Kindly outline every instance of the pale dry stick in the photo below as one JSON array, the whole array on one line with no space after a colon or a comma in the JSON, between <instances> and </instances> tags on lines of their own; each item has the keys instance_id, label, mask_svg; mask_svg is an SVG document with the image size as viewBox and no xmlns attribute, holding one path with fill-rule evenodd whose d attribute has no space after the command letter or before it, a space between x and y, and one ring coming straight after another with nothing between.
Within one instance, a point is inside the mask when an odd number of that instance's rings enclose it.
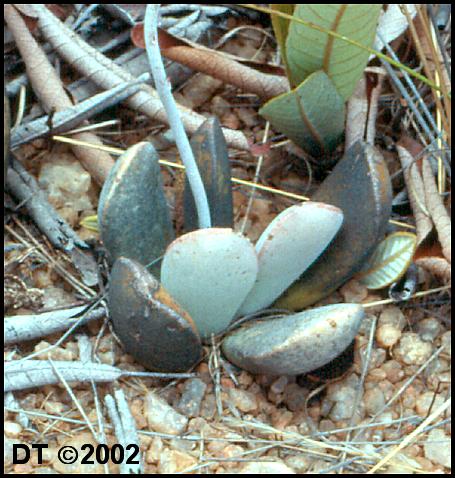
<instances>
[{"instance_id":1,"label":"pale dry stick","mask_svg":"<svg viewBox=\"0 0 455 478\"><path fill-rule=\"evenodd\" d=\"M123 81L133 81L134 77L98 51L90 46L49 12L43 4L35 4L34 6L39 16L39 27L49 42L54 45L58 52L69 64L73 65L85 76L103 88L109 88L118 84ZM140 91L128 100L128 105L133 109L141 112L154 120L167 124L167 115L154 89L147 85L143 85ZM182 120L188 132L194 133L201 124L205 121L204 117L186 108L179 106L179 110L182 115ZM231 147L242 150L249 150L249 145L244 133L224 128L223 132L227 142Z\"/></svg>"},{"instance_id":2,"label":"pale dry stick","mask_svg":"<svg viewBox=\"0 0 455 478\"><path fill-rule=\"evenodd\" d=\"M451 285L446 285L437 288L431 289L427 291L423 291L417 292L410 296L408 300L421 297L444 291L451 289ZM384 299L367 303L361 303L362 307L367 308L375 307L381 305L395 304L397 301L393 299Z\"/></svg>"},{"instance_id":3,"label":"pale dry stick","mask_svg":"<svg viewBox=\"0 0 455 478\"><path fill-rule=\"evenodd\" d=\"M264 155L260 155L257 162L254 176L253 181L253 186L249 197L246 211L244 216L242 225L240 230L241 234L244 234L246 228L248 217L254 202L256 186L259 180L259 176L261 168L263 163ZM270 126L269 120L266 123L262 140L262 144L266 143L268 137Z\"/></svg>"},{"instance_id":4,"label":"pale dry stick","mask_svg":"<svg viewBox=\"0 0 455 478\"><path fill-rule=\"evenodd\" d=\"M431 141L435 134L437 138L441 139L441 131L435 122L431 113L425 103L420 93L415 86L408 73L404 71L403 73L403 77L406 83L414 95L416 102L420 108L433 129L433 133L429 128L423 117L419 114L421 113L416 109L412 111L416 114L416 118L420 125L425 131ZM393 69L386 68L390 73L392 81L400 91L410 107L414 105L414 98L412 98L402 84L398 76ZM388 43L382 39L387 51L395 61L399 61L398 57ZM447 142L444 146L448 148ZM381 38L380 32L378 35Z\"/></svg>"},{"instance_id":5,"label":"pale dry stick","mask_svg":"<svg viewBox=\"0 0 455 478\"><path fill-rule=\"evenodd\" d=\"M139 449L139 441L134 420L122 389L114 391L115 399L109 394L105 396L105 403L118 443L127 449L128 445L135 444ZM128 458L126 455L120 465L120 474L139 474L143 473L143 469L142 458L139 464L127 464Z\"/></svg>"},{"instance_id":6,"label":"pale dry stick","mask_svg":"<svg viewBox=\"0 0 455 478\"><path fill-rule=\"evenodd\" d=\"M146 81L149 75L145 74L140 76L135 82L124 82L115 87L91 97L86 100L67 108L59 110L52 115L52 119L49 115L42 116L23 125L16 127L12 130L10 146L13 150L22 144L30 142L47 134L52 130L53 134L60 134L73 128L108 108L116 105L138 91L142 82Z\"/></svg>"},{"instance_id":7,"label":"pale dry stick","mask_svg":"<svg viewBox=\"0 0 455 478\"><path fill-rule=\"evenodd\" d=\"M97 320L107 314L104 308L95 309L84 314L78 319L74 317L87 309L87 306L79 306L70 309L66 309L29 315L17 315L4 318L4 344L11 344L31 340L65 330L77 323L81 325L93 320Z\"/></svg>"},{"instance_id":8,"label":"pale dry stick","mask_svg":"<svg viewBox=\"0 0 455 478\"><path fill-rule=\"evenodd\" d=\"M218 416L221 417L223 409L222 407L221 392L221 380L220 373L219 356L219 352L216 346L213 333L211 336L211 349L209 359L209 370L212 380L214 384L214 389Z\"/></svg>"},{"instance_id":9,"label":"pale dry stick","mask_svg":"<svg viewBox=\"0 0 455 478\"><path fill-rule=\"evenodd\" d=\"M16 41L16 45L20 52L26 66L28 76L35 92L45 107L49 111L53 109L58 110L71 107L72 104L62 85L61 80L27 27L24 21L12 4L6 4L4 8L4 16ZM86 170L88 170L95 181L101 184L114 164L113 159L105 152L96 155L94 151L88 151L77 146L73 146L73 151ZM97 137L90 133L82 133L78 135L79 139L95 143L100 143Z\"/></svg>"},{"instance_id":10,"label":"pale dry stick","mask_svg":"<svg viewBox=\"0 0 455 478\"><path fill-rule=\"evenodd\" d=\"M244 180L238 178L232 177L231 180L233 183L249 187L254 187L259 190L301 201L310 201L309 197L285 191L272 187L259 184L258 183L254 184L250 181ZM97 149L103 149L113 154L120 155L124 153L123 149L105 146L100 146L75 140L61 136L53 136L54 140L65 143L71 143L76 142L81 146ZM185 169L185 166L181 164L164 160L159 160L160 164L178 169ZM391 219L388 223L409 229L414 230L415 226Z\"/></svg>"},{"instance_id":11,"label":"pale dry stick","mask_svg":"<svg viewBox=\"0 0 455 478\"><path fill-rule=\"evenodd\" d=\"M89 382L93 380L97 382L112 382L124 377L135 377L135 376L165 379L182 378L191 378L196 375L192 373L167 373L145 372L133 372L120 369L116 367L105 364L98 364L94 363L89 366L86 362L68 361L54 361L54 365L58 367L60 374L69 382ZM4 367L5 371L4 388L4 392L31 388L59 383L59 379L56 375L48 360L15 360L5 362Z\"/></svg>"},{"instance_id":12,"label":"pale dry stick","mask_svg":"<svg viewBox=\"0 0 455 478\"><path fill-rule=\"evenodd\" d=\"M14 131L20 124L21 123L24 116L26 101L26 87L22 84L19 91L19 99L17 108L16 119L14 124L11 129L12 136L13 134L14 136Z\"/></svg>"},{"instance_id":13,"label":"pale dry stick","mask_svg":"<svg viewBox=\"0 0 455 478\"><path fill-rule=\"evenodd\" d=\"M73 322L63 335L53 344L43 349L36 351L21 359L18 361L24 361L29 360L35 357L45 353L50 352L60 346L72 333L76 329L81 325L87 322L86 317L91 313L89 312L94 312L94 309L97 304L96 302L87 310L87 314L83 314L80 318ZM107 311L103 309L102 315L107 316Z\"/></svg>"},{"instance_id":14,"label":"pale dry stick","mask_svg":"<svg viewBox=\"0 0 455 478\"><path fill-rule=\"evenodd\" d=\"M158 42L158 20L160 4L148 4L144 20L144 35L148 60L158 94L167 114L169 123L175 139L181 160L185 166L186 176L189 182L196 207L199 227L201 229L211 227L211 220L210 213L206 191L187 136L175 101L172 95L170 82L167 78Z\"/></svg>"},{"instance_id":15,"label":"pale dry stick","mask_svg":"<svg viewBox=\"0 0 455 478\"><path fill-rule=\"evenodd\" d=\"M74 129L65 133L65 134L70 135L82 132L90 131L103 128L120 125L120 120L115 119L113 120L109 120L84 126L79 128ZM102 131L99 133L105 136L112 135L116 135L119 133L116 131Z\"/></svg>"},{"instance_id":16,"label":"pale dry stick","mask_svg":"<svg viewBox=\"0 0 455 478\"><path fill-rule=\"evenodd\" d=\"M406 4L402 4L402 9L408 21L410 31L420 60L423 66L424 71L428 78L432 81L432 74L429 64L422 46L421 40L417 31L414 23L411 17L407 8ZM439 86L432 82L432 89L433 97L436 103L436 108L441 111L443 111L442 102L441 104L440 97L435 93L438 91L442 91L442 86L443 85ZM447 118L445 116L441 118L443 123L444 130L449 132L450 128L447 122ZM419 7L423 5L418 5L418 19L421 23L423 27L425 21L422 16L421 10ZM423 29L425 33L425 28L423 28Z\"/></svg>"},{"instance_id":17,"label":"pale dry stick","mask_svg":"<svg viewBox=\"0 0 455 478\"><path fill-rule=\"evenodd\" d=\"M440 415L451 406L451 399L449 398L421 423L415 430L405 437L399 445L391 451L371 469L366 474L373 474L387 463L401 450L412 443L412 442L416 436L423 432L423 429L427 427L431 423Z\"/></svg>"}]
</instances>

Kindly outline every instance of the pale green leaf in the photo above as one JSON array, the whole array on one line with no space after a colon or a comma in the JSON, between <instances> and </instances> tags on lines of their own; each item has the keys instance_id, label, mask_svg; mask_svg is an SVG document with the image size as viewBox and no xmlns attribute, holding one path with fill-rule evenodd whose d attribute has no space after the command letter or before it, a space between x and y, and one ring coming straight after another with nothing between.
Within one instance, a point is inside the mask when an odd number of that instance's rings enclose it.
<instances>
[{"instance_id":1,"label":"pale green leaf","mask_svg":"<svg viewBox=\"0 0 455 478\"><path fill-rule=\"evenodd\" d=\"M416 247L417 240L415 234L404 232L396 232L386 237L378 246L362 272L356 277L370 289L379 289L385 287L398 280L407 270L412 260Z\"/></svg>"},{"instance_id":2,"label":"pale green leaf","mask_svg":"<svg viewBox=\"0 0 455 478\"><path fill-rule=\"evenodd\" d=\"M283 134L307 151L315 156L331 151L336 147L340 140L344 131L345 111L344 101L337 92L332 82L323 71L319 71L309 76L304 82L295 89L272 99L261 108L259 113L268 120L275 129Z\"/></svg>"},{"instance_id":3,"label":"pale green leaf","mask_svg":"<svg viewBox=\"0 0 455 478\"><path fill-rule=\"evenodd\" d=\"M271 20L276 39L280 49L282 60L285 65L289 77L289 72L287 68L286 61L286 41L290 20L275 14L271 14ZM292 15L296 4L270 4L270 7L275 11L281 12L290 15Z\"/></svg>"},{"instance_id":4,"label":"pale green leaf","mask_svg":"<svg viewBox=\"0 0 455 478\"><path fill-rule=\"evenodd\" d=\"M369 55L368 51L295 21L291 21L286 42L286 62L291 73L290 84L295 85L300 83L312 73L321 69L326 72L333 82L340 95L346 100L350 97L368 61ZM374 41L378 19L382 4L297 4L293 15L320 27L337 33L367 47L371 47Z\"/></svg>"}]
</instances>

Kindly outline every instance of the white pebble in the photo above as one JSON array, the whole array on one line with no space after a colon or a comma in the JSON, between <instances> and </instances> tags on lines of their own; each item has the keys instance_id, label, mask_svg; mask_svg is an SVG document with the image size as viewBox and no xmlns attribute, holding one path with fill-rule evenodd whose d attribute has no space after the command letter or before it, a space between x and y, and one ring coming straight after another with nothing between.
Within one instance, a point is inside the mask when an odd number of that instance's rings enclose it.
<instances>
[{"instance_id":1,"label":"white pebble","mask_svg":"<svg viewBox=\"0 0 455 478\"><path fill-rule=\"evenodd\" d=\"M178 413L163 399L154 393L150 391L146 396L144 407L144 409L148 424L151 429L158 432L176 435L181 434L185 429L188 422L188 418Z\"/></svg>"},{"instance_id":2,"label":"white pebble","mask_svg":"<svg viewBox=\"0 0 455 478\"><path fill-rule=\"evenodd\" d=\"M433 463L444 466L444 467L451 468L451 442L449 437L445 434L443 430L439 429L434 429L429 432L425 445L424 443L424 451L425 457L432 461Z\"/></svg>"},{"instance_id":3,"label":"white pebble","mask_svg":"<svg viewBox=\"0 0 455 478\"><path fill-rule=\"evenodd\" d=\"M376 335L376 339L379 346L383 348L389 348L393 346L397 343L400 338L402 334L399 328L391 324L385 324L377 328Z\"/></svg>"},{"instance_id":4,"label":"white pebble","mask_svg":"<svg viewBox=\"0 0 455 478\"><path fill-rule=\"evenodd\" d=\"M433 348L431 344L422 340L417 333L410 332L402 334L398 347L395 348L394 353L396 359L408 365L421 365L430 357Z\"/></svg>"}]
</instances>

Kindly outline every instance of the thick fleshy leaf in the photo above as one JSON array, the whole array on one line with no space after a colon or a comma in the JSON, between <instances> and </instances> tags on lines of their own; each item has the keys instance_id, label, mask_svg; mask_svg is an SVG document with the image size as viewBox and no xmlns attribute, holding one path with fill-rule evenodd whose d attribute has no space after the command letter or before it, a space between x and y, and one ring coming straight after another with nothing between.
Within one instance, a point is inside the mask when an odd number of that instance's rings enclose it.
<instances>
[{"instance_id":1,"label":"thick fleshy leaf","mask_svg":"<svg viewBox=\"0 0 455 478\"><path fill-rule=\"evenodd\" d=\"M287 64L291 72L290 85L298 85L315 71L322 70L330 77L336 89L343 99L347 100L352 93L368 61L369 52L357 46L295 21L290 22L286 45ZM378 19L382 4L297 4L294 12L294 16L323 28L337 33L364 46L371 47L374 41Z\"/></svg>"},{"instance_id":2,"label":"thick fleshy leaf","mask_svg":"<svg viewBox=\"0 0 455 478\"><path fill-rule=\"evenodd\" d=\"M191 145L205 189L207 196L213 227L233 227L233 207L231 177L231 171L226 142L219 121L215 116L206 120L194 134L191 140ZM184 212L185 230L190 231L198 228L198 218L193 196L188 180L186 178L184 193Z\"/></svg>"},{"instance_id":3,"label":"thick fleshy leaf","mask_svg":"<svg viewBox=\"0 0 455 478\"><path fill-rule=\"evenodd\" d=\"M174 234L167 203L163 188L157 153L151 144L143 142L128 149L117 161L103 186L99 201L98 212L98 218L102 241L108 251L112 263L120 256L136 260L145 266L162 256L167 245L172 241ZM156 264L151 270L158 276L159 268Z\"/></svg>"},{"instance_id":4,"label":"thick fleshy leaf","mask_svg":"<svg viewBox=\"0 0 455 478\"><path fill-rule=\"evenodd\" d=\"M295 89L272 99L259 110L260 114L269 121L276 130L284 134L298 145L315 156L331 151L338 145L344 131L345 113L344 99L339 95L329 77L322 71L318 71L312 74Z\"/></svg>"},{"instance_id":5,"label":"thick fleshy leaf","mask_svg":"<svg viewBox=\"0 0 455 478\"><path fill-rule=\"evenodd\" d=\"M300 310L327 296L361 269L374 250L385 231L391 210L391 184L386 164L381 154L372 146L358 141L352 146L321 185L312 199L339 207L343 211L344 221L339 233L326 251L313 263L296 283L290 287L280 299L276 302L276 306L295 310Z\"/></svg>"},{"instance_id":6,"label":"thick fleshy leaf","mask_svg":"<svg viewBox=\"0 0 455 478\"><path fill-rule=\"evenodd\" d=\"M212 333L216 334L222 332L229 324L239 307L254 284L258 269L258 262L254 248L248 239L227 228L213 228L194 231L177 238L167 249L163 260L161 272L162 284L182 307L187 310L195 322L202 337L209 337Z\"/></svg>"},{"instance_id":7,"label":"thick fleshy leaf","mask_svg":"<svg viewBox=\"0 0 455 478\"><path fill-rule=\"evenodd\" d=\"M288 208L278 215L268 226L258 240L255 248L258 256L259 269L255 284L239 310L238 315L243 315L255 312L266 307L275 301L320 255L332 240L341 226L343 219L343 214L341 210L335 207L321 203L307 202Z\"/></svg>"},{"instance_id":8,"label":"thick fleshy leaf","mask_svg":"<svg viewBox=\"0 0 455 478\"><path fill-rule=\"evenodd\" d=\"M243 369L255 374L284 375L296 375L306 373L325 365L336 357L347 348L354 338L365 315L363 307L357 304L336 304L309 310L299 313L279 318L249 322L232 332L223 340L222 349L228 360Z\"/></svg>"},{"instance_id":9,"label":"thick fleshy leaf","mask_svg":"<svg viewBox=\"0 0 455 478\"><path fill-rule=\"evenodd\" d=\"M176 372L185 371L192 367L200 359L202 352L200 338L194 323L188 313L181 308L145 267L134 261L126 258L119 258L115 263L111 272L108 295L109 313L113 323L115 331L127 352L148 369L163 372Z\"/></svg>"},{"instance_id":10,"label":"thick fleshy leaf","mask_svg":"<svg viewBox=\"0 0 455 478\"><path fill-rule=\"evenodd\" d=\"M369 260L367 266L357 275L358 279L370 289L379 289L387 286L400 279L408 268L412 260L416 247L417 239L415 234L404 232L396 232L386 237L378 246Z\"/></svg>"}]
</instances>

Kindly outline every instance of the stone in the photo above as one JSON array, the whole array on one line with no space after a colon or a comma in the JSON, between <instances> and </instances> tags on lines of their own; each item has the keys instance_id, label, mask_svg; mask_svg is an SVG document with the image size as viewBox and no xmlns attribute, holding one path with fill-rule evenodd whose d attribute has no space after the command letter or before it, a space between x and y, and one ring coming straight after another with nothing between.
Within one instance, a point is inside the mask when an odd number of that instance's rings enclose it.
<instances>
[{"instance_id":1,"label":"stone","mask_svg":"<svg viewBox=\"0 0 455 478\"><path fill-rule=\"evenodd\" d=\"M228 393L229 401L234 404L236 408L242 412L250 412L257 411L258 405L257 400L255 394L241 389L233 388L229 388Z\"/></svg>"},{"instance_id":2,"label":"stone","mask_svg":"<svg viewBox=\"0 0 455 478\"><path fill-rule=\"evenodd\" d=\"M199 335L192 319L188 313L181 308L146 268L134 261L126 258L118 258L115 263L111 272L108 296L109 313L116 333L127 352L148 369L163 372L181 372L190 369L201 357L202 349Z\"/></svg>"},{"instance_id":3,"label":"stone","mask_svg":"<svg viewBox=\"0 0 455 478\"><path fill-rule=\"evenodd\" d=\"M385 348L389 348L395 345L401 337L402 333L399 328L391 324L386 324L377 328L376 333L376 337L377 343L380 347Z\"/></svg>"},{"instance_id":4,"label":"stone","mask_svg":"<svg viewBox=\"0 0 455 478\"><path fill-rule=\"evenodd\" d=\"M434 463L443 466L447 468L451 468L451 438L445 434L443 430L437 428L430 431L426 440L423 446L425 457L432 461Z\"/></svg>"},{"instance_id":5,"label":"stone","mask_svg":"<svg viewBox=\"0 0 455 478\"><path fill-rule=\"evenodd\" d=\"M161 273L163 285L181 306L190 313L203 339L221 332L227 327L256 280L258 265L255 251L249 240L227 228L211 228L190 232L176 239L167 249L163 260Z\"/></svg>"},{"instance_id":6,"label":"stone","mask_svg":"<svg viewBox=\"0 0 455 478\"><path fill-rule=\"evenodd\" d=\"M128 149L116 162L103 186L99 200L98 211L98 217L102 241L108 252L112 264L120 256L135 260L144 265L150 264L162 256L166 247L175 237L163 188L157 153L151 144L142 142ZM151 270L159 278L159 268L156 263Z\"/></svg>"},{"instance_id":7,"label":"stone","mask_svg":"<svg viewBox=\"0 0 455 478\"><path fill-rule=\"evenodd\" d=\"M300 310L327 296L359 271L371 255L385 231L391 211L391 183L386 164L381 154L372 146L366 143L358 142L353 145L338 163L311 199L341 208L344 215L343 225L328 249L309 267L298 281L288 289L276 303L276 307L294 310Z\"/></svg>"},{"instance_id":8,"label":"stone","mask_svg":"<svg viewBox=\"0 0 455 478\"><path fill-rule=\"evenodd\" d=\"M240 308L238 315L251 314L268 306L275 300L292 284L298 279L301 275L323 252L335 236L342 224L343 214L341 210L335 207L321 203L305 202L288 208L278 215L267 227L258 240L255 247L258 258L258 274L255 284Z\"/></svg>"},{"instance_id":9,"label":"stone","mask_svg":"<svg viewBox=\"0 0 455 478\"><path fill-rule=\"evenodd\" d=\"M160 456L158 468L158 472L161 474L171 474L183 472L187 469L194 467L197 463L197 459L189 455L176 450L164 449Z\"/></svg>"},{"instance_id":10,"label":"stone","mask_svg":"<svg viewBox=\"0 0 455 478\"><path fill-rule=\"evenodd\" d=\"M145 399L144 406L144 412L146 416L148 424L151 430L162 433L174 435L179 435L183 433L188 423L188 418L174 410L165 400L153 392L148 392Z\"/></svg>"},{"instance_id":11,"label":"stone","mask_svg":"<svg viewBox=\"0 0 455 478\"><path fill-rule=\"evenodd\" d=\"M309 310L299 313L270 320L250 321L227 335L222 344L223 353L231 362L239 367L256 374L283 375L298 375L312 371L328 363L346 349L354 339L364 315L364 308L357 304L336 304Z\"/></svg>"},{"instance_id":12,"label":"stone","mask_svg":"<svg viewBox=\"0 0 455 478\"><path fill-rule=\"evenodd\" d=\"M211 216L212 227L233 227L233 204L231 180L231 170L226 142L219 121L215 116L206 120L198 129L191 138L191 145L206 192ZM198 229L198 218L195 203L188 179L186 177L184 191L184 224L187 231Z\"/></svg>"},{"instance_id":13,"label":"stone","mask_svg":"<svg viewBox=\"0 0 455 478\"><path fill-rule=\"evenodd\" d=\"M423 341L416 332L407 332L402 334L398 345L394 350L394 357L399 361L407 365L422 365L430 356L433 350L433 347L431 343Z\"/></svg>"},{"instance_id":14,"label":"stone","mask_svg":"<svg viewBox=\"0 0 455 478\"><path fill-rule=\"evenodd\" d=\"M191 417L195 417L199 415L200 410L202 401L207 388L207 386L201 379L197 378L193 378L186 381L184 385L181 397L176 407L180 412L186 416Z\"/></svg>"},{"instance_id":15,"label":"stone","mask_svg":"<svg viewBox=\"0 0 455 478\"><path fill-rule=\"evenodd\" d=\"M251 462L241 468L238 474L292 474L296 474L293 470L283 463L281 462L259 461L257 462Z\"/></svg>"}]
</instances>

